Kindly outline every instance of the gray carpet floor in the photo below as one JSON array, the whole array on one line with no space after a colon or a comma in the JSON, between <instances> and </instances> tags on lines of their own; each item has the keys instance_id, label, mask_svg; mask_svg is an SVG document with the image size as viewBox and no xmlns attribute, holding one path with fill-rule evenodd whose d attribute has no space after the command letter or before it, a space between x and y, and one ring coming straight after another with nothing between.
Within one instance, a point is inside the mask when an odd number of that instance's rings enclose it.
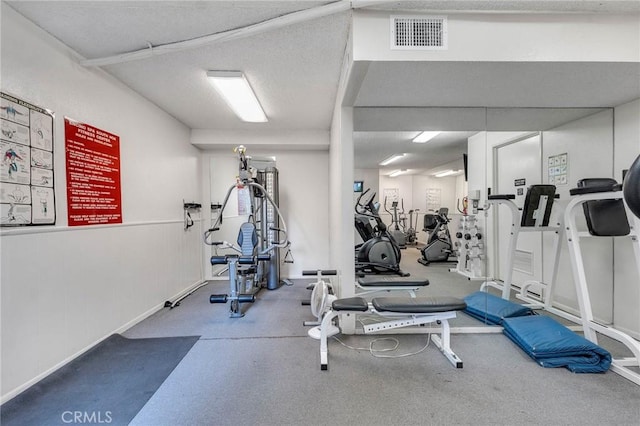
<instances>
[{"instance_id":1,"label":"gray carpet floor","mask_svg":"<svg viewBox=\"0 0 640 426\"><path fill-rule=\"evenodd\" d=\"M452 348L464 361L464 369L454 369L432 342L422 353L409 357L387 359L374 357L366 350L352 350L330 340L330 366L328 371L319 370L319 342L308 337L302 321L313 319L307 306L301 306L301 300L310 297L304 280L296 280L293 286L285 286L277 290L260 292L255 304L247 306L245 318L229 319L227 306L207 302L210 293L225 293L229 284L222 282L210 283L185 300L175 310L164 309L126 332L126 337L202 336L130 424L137 425L306 425L350 424L355 425L508 425L523 424L568 425L640 425L640 387L611 372L603 374L574 374L564 369L546 369L539 366L502 334L452 334ZM416 262L419 252L414 248L403 249L403 268L415 276L427 276L432 284L423 291L431 295L463 296L478 289L479 284L447 270L452 265L436 264L426 267ZM427 335L396 335L399 342L398 354L419 351L427 341ZM344 342L354 347L366 347L375 336L340 336ZM481 325L476 320L461 314L451 325Z\"/></svg>"}]
</instances>

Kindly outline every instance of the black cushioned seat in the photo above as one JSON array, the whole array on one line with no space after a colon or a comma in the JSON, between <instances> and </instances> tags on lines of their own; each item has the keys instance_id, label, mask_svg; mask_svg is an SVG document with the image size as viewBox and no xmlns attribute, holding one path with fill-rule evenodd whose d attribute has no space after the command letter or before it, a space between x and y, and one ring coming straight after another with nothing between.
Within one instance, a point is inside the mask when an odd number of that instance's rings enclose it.
<instances>
[{"instance_id":1,"label":"black cushioned seat","mask_svg":"<svg viewBox=\"0 0 640 426\"><path fill-rule=\"evenodd\" d=\"M372 298L372 304L375 309L380 312L416 313L424 313L424 314L463 310L467 307L466 303L460 299L452 297L430 297L408 298L388 297Z\"/></svg>"},{"instance_id":2,"label":"black cushioned seat","mask_svg":"<svg viewBox=\"0 0 640 426\"><path fill-rule=\"evenodd\" d=\"M590 186L574 188L570 189L570 195L574 196L575 195L579 195L595 193L610 192L614 192L622 190L622 185L617 183L608 185ZM585 181L588 179L584 179L581 181Z\"/></svg>"},{"instance_id":3,"label":"black cushioned seat","mask_svg":"<svg viewBox=\"0 0 640 426\"><path fill-rule=\"evenodd\" d=\"M332 304L332 309L336 311L355 311L364 312L368 311L368 305L367 301L363 298L359 297L354 297L352 298L347 298L335 300Z\"/></svg>"},{"instance_id":4,"label":"black cushioned seat","mask_svg":"<svg viewBox=\"0 0 640 426\"><path fill-rule=\"evenodd\" d=\"M363 287L390 287L395 286L404 287L411 286L420 287L429 285L429 280L425 278L424 279L412 277L386 276L367 276L365 277L358 278L359 285Z\"/></svg>"}]
</instances>

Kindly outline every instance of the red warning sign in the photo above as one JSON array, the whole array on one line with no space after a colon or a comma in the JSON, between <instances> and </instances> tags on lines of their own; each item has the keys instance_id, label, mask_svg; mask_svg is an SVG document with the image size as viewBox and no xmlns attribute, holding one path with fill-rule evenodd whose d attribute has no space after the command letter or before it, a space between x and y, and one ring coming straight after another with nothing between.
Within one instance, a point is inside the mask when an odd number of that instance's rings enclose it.
<instances>
[{"instance_id":1,"label":"red warning sign","mask_svg":"<svg viewBox=\"0 0 640 426\"><path fill-rule=\"evenodd\" d=\"M122 223L119 137L118 136L86 124L77 122L65 117L65 148L66 166L68 226Z\"/></svg>"}]
</instances>

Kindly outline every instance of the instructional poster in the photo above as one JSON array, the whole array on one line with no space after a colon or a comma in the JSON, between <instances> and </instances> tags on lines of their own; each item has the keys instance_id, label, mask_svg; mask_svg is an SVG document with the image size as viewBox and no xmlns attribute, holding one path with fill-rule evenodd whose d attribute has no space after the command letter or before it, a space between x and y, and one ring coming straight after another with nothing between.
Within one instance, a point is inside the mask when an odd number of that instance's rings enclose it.
<instances>
[{"instance_id":1,"label":"instructional poster","mask_svg":"<svg viewBox=\"0 0 640 426\"><path fill-rule=\"evenodd\" d=\"M426 211L438 211L442 204L441 199L441 188L426 188Z\"/></svg>"},{"instance_id":2,"label":"instructional poster","mask_svg":"<svg viewBox=\"0 0 640 426\"><path fill-rule=\"evenodd\" d=\"M119 137L115 135L87 124L78 122L65 117L65 125L68 225L73 226L122 223Z\"/></svg>"},{"instance_id":3,"label":"instructional poster","mask_svg":"<svg viewBox=\"0 0 640 426\"><path fill-rule=\"evenodd\" d=\"M0 224L4 226L55 225L55 206L53 156L53 131L54 115L51 111L31 104L14 96L0 92L0 149L2 153L2 161L0 165Z\"/></svg>"},{"instance_id":4,"label":"instructional poster","mask_svg":"<svg viewBox=\"0 0 640 426\"><path fill-rule=\"evenodd\" d=\"M549 184L556 185L568 185L568 155L569 154L565 153L557 155L548 157L548 176Z\"/></svg>"}]
</instances>

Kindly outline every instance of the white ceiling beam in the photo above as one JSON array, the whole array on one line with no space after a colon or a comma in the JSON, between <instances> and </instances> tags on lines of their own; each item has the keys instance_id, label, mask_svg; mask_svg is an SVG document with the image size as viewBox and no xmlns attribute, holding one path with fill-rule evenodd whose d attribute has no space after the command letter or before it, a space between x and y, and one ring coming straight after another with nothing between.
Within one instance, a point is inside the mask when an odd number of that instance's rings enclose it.
<instances>
[{"instance_id":1,"label":"white ceiling beam","mask_svg":"<svg viewBox=\"0 0 640 426\"><path fill-rule=\"evenodd\" d=\"M343 12L348 10L373 6L378 6L390 2L385 0L371 1L359 1L339 0L322 6L314 7L291 13L243 27L191 39L154 46L149 43L147 48L101 58L87 59L80 62L85 67L97 67L122 63L143 59L154 56L186 50L228 41L235 40L272 30Z\"/></svg>"}]
</instances>

